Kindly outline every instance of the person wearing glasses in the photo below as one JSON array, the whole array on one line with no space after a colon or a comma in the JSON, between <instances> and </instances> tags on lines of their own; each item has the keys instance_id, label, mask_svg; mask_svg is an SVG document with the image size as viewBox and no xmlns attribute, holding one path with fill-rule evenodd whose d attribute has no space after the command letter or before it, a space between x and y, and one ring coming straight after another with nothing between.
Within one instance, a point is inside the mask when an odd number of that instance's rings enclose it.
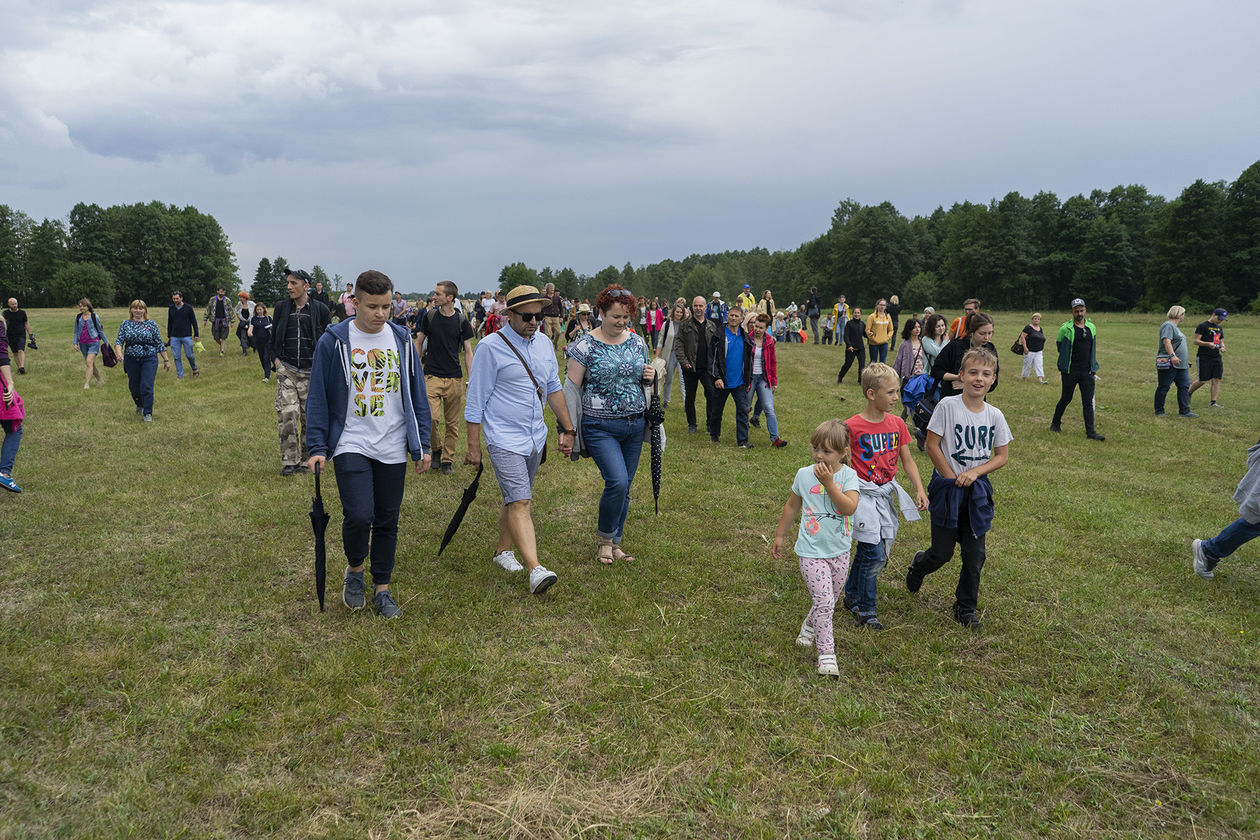
<instances>
[{"instance_id":1,"label":"person wearing glasses","mask_svg":"<svg viewBox=\"0 0 1260 840\"><path fill-rule=\"evenodd\" d=\"M560 454L571 454L575 435L564 396L554 349L547 338L538 339L546 297L534 286L520 285L511 290L503 300L507 326L485 338L475 347L465 407L467 440L466 465L479 466L482 462L481 439L484 428L487 451L502 493L503 503L499 516L499 537L494 562L509 572L528 570L529 592L541 595L556 582L557 576L540 564L531 507L533 483L545 453L548 433L543 409L549 406L557 419Z\"/></svg>"}]
</instances>

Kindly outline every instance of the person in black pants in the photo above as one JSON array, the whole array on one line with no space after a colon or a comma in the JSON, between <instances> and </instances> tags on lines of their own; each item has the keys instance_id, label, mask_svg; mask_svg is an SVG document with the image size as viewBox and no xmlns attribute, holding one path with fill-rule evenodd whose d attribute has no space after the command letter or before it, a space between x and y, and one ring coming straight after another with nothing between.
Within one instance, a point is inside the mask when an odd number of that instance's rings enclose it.
<instances>
[{"instance_id":1,"label":"person in black pants","mask_svg":"<svg viewBox=\"0 0 1260 840\"><path fill-rule=\"evenodd\" d=\"M706 326L706 302L702 295L693 299L690 316L679 323L675 349L679 356L685 387L684 407L688 425L688 433L696 434L697 428L695 402L697 391L702 389L705 397L706 431L712 434L710 418L711 408L714 401L714 386L710 372Z\"/></svg>"},{"instance_id":2,"label":"person in black pants","mask_svg":"<svg viewBox=\"0 0 1260 840\"><path fill-rule=\"evenodd\" d=\"M859 380L865 365L865 324L861 317L861 311L859 307L852 307L850 318L846 321L843 332L843 341L845 348L845 362L837 377L837 384L841 384L856 357L858 361L858 374Z\"/></svg>"},{"instance_id":3,"label":"person in black pants","mask_svg":"<svg viewBox=\"0 0 1260 840\"><path fill-rule=\"evenodd\" d=\"M1092 321L1087 319L1085 302L1080 298L1075 298L1071 304L1073 319L1063 323L1055 340L1058 351L1057 366L1061 374L1062 392L1050 426L1051 432L1060 432L1062 417L1078 386L1081 393L1083 417L1087 438L1100 441L1106 438L1095 430L1094 406L1095 374L1099 366L1096 355L1096 328Z\"/></svg>"}]
</instances>

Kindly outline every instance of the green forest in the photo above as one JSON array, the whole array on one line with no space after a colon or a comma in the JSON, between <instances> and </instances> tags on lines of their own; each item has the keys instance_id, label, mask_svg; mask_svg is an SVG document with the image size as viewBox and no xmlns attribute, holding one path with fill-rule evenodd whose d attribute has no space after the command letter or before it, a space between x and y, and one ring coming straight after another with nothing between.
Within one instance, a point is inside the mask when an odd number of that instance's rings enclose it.
<instances>
[{"instance_id":1,"label":"green forest","mask_svg":"<svg viewBox=\"0 0 1260 840\"><path fill-rule=\"evenodd\" d=\"M867 206L848 198L837 206L826 232L790 251L749 250L690 256L637 267L611 265L593 275L516 263L503 267L497 285L504 290L521 283L554 283L565 296L588 299L612 281L650 297L706 296L719 289L729 300L749 283L758 297L769 288L778 303L804 302L810 288L817 287L826 301L842 293L859 302L897 293L908 309L927 305L955 307L966 297L980 297L986 308L1014 310L1062 307L1075 295L1086 296L1094 309L1162 311L1175 302L1196 313L1217 306L1260 311L1260 164L1257 160L1230 183L1196 180L1171 201L1134 184L1062 199L1045 190L1029 198L1014 191L987 204L964 202L908 219L889 202ZM0 296L16 296L25 307L67 306L86 296L100 305L121 305L135 297L161 302L176 287L193 301L209 297L219 283L232 290L243 287L229 238L213 215L156 202L106 207L77 203L66 218L35 221L21 211L0 204ZM273 300L283 295L284 258L262 259L249 287L258 300ZM315 266L312 272L334 292L342 280ZM454 278L469 295L494 282Z\"/></svg>"}]
</instances>

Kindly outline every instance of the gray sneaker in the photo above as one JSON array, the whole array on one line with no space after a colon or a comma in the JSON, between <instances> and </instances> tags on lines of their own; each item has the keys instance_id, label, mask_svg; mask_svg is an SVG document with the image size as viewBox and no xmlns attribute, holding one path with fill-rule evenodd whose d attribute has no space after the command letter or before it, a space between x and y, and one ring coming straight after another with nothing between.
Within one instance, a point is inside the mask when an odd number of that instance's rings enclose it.
<instances>
[{"instance_id":1,"label":"gray sneaker","mask_svg":"<svg viewBox=\"0 0 1260 840\"><path fill-rule=\"evenodd\" d=\"M351 610L359 610L365 606L364 571L352 572L347 570L344 579L342 596L344 605Z\"/></svg>"},{"instance_id":2,"label":"gray sneaker","mask_svg":"<svg viewBox=\"0 0 1260 840\"><path fill-rule=\"evenodd\" d=\"M1210 580L1214 578L1213 566L1202 550L1202 539L1194 539L1192 543L1193 567L1196 574L1201 578L1206 580Z\"/></svg>"},{"instance_id":3,"label":"gray sneaker","mask_svg":"<svg viewBox=\"0 0 1260 840\"><path fill-rule=\"evenodd\" d=\"M395 619L401 617L401 610L392 597L390 590L386 589L375 593L373 597L373 603L378 613L382 618L389 619Z\"/></svg>"},{"instance_id":4,"label":"gray sneaker","mask_svg":"<svg viewBox=\"0 0 1260 840\"><path fill-rule=\"evenodd\" d=\"M517 572L522 571L524 567L517 559L511 549L498 553L493 558L494 562L506 571L511 572Z\"/></svg>"}]
</instances>

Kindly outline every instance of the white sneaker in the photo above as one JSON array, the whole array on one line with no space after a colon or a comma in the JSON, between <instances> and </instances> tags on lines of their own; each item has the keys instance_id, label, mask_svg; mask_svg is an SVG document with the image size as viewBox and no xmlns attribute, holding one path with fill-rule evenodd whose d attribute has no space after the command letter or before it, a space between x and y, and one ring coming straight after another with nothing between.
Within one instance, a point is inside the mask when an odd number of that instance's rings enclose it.
<instances>
[{"instance_id":1,"label":"white sneaker","mask_svg":"<svg viewBox=\"0 0 1260 840\"><path fill-rule=\"evenodd\" d=\"M796 639L796 643L798 646L811 648L815 646L816 632L812 625L808 623L808 616L802 623L799 633Z\"/></svg>"},{"instance_id":2,"label":"white sneaker","mask_svg":"<svg viewBox=\"0 0 1260 840\"><path fill-rule=\"evenodd\" d=\"M1203 579L1210 580L1214 578L1214 572L1210 567L1207 559L1202 550L1202 539L1194 539L1192 543L1193 567L1196 574Z\"/></svg>"},{"instance_id":3,"label":"white sneaker","mask_svg":"<svg viewBox=\"0 0 1260 840\"><path fill-rule=\"evenodd\" d=\"M835 654L831 655L819 655L818 660L817 673L822 676L829 676L835 678L839 678L839 673Z\"/></svg>"},{"instance_id":4,"label":"white sneaker","mask_svg":"<svg viewBox=\"0 0 1260 840\"><path fill-rule=\"evenodd\" d=\"M557 576L539 564L529 573L529 589L532 594L543 594L550 586L556 582Z\"/></svg>"},{"instance_id":5,"label":"white sneaker","mask_svg":"<svg viewBox=\"0 0 1260 840\"><path fill-rule=\"evenodd\" d=\"M499 553L493 557L493 561L505 570L509 572L517 572L522 571L524 567L518 561L513 551L509 549Z\"/></svg>"}]
</instances>

